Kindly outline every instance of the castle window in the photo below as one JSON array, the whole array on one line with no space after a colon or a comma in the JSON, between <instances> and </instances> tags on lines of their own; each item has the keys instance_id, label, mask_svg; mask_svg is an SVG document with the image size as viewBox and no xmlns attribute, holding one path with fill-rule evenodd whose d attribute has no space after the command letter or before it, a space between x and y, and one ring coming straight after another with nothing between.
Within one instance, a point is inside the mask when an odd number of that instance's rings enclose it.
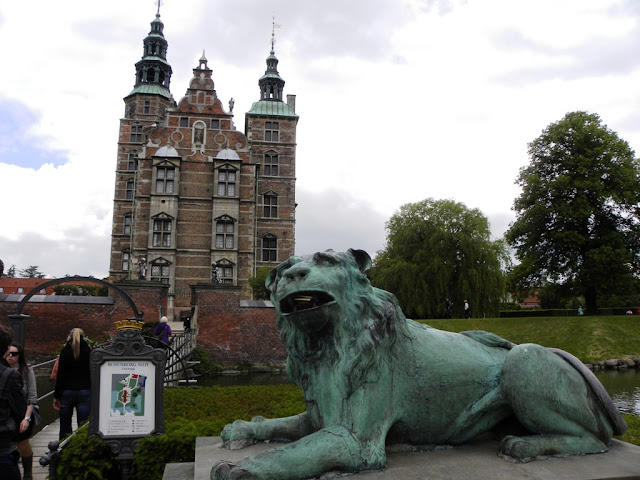
<instances>
[{"instance_id":1,"label":"castle window","mask_svg":"<svg viewBox=\"0 0 640 480\"><path fill-rule=\"evenodd\" d=\"M271 122L267 121L265 124L265 141L279 142L279 122Z\"/></svg>"},{"instance_id":2,"label":"castle window","mask_svg":"<svg viewBox=\"0 0 640 480\"><path fill-rule=\"evenodd\" d=\"M179 122L179 126L182 127L188 127L189 125L189 121L188 117L180 117Z\"/></svg>"},{"instance_id":3,"label":"castle window","mask_svg":"<svg viewBox=\"0 0 640 480\"><path fill-rule=\"evenodd\" d=\"M137 124L139 125L132 125L130 131L130 142L141 142L142 140L142 125Z\"/></svg>"},{"instance_id":4,"label":"castle window","mask_svg":"<svg viewBox=\"0 0 640 480\"><path fill-rule=\"evenodd\" d=\"M151 281L159 281L165 284L169 284L170 280L170 265L166 265L152 264L151 267Z\"/></svg>"},{"instance_id":5,"label":"castle window","mask_svg":"<svg viewBox=\"0 0 640 480\"><path fill-rule=\"evenodd\" d=\"M216 221L216 231L215 248L220 249L234 249L234 222L228 220Z\"/></svg>"},{"instance_id":6,"label":"castle window","mask_svg":"<svg viewBox=\"0 0 640 480\"><path fill-rule=\"evenodd\" d=\"M234 197L236 194L236 172L232 170L222 170L222 169L218 171L218 195L221 196Z\"/></svg>"},{"instance_id":7,"label":"castle window","mask_svg":"<svg viewBox=\"0 0 640 480\"><path fill-rule=\"evenodd\" d=\"M132 220L132 214L128 214L124 216L124 225L123 232L126 236L131 234Z\"/></svg>"},{"instance_id":8,"label":"castle window","mask_svg":"<svg viewBox=\"0 0 640 480\"><path fill-rule=\"evenodd\" d=\"M266 154L264 158L265 158L264 163L264 176L278 176L278 164L279 162L278 155Z\"/></svg>"},{"instance_id":9,"label":"castle window","mask_svg":"<svg viewBox=\"0 0 640 480\"><path fill-rule=\"evenodd\" d=\"M126 187L125 198L130 200L134 198L135 190L135 182L132 178L126 182Z\"/></svg>"},{"instance_id":10,"label":"castle window","mask_svg":"<svg viewBox=\"0 0 640 480\"><path fill-rule=\"evenodd\" d=\"M174 194L174 187L175 169L172 167L157 167L156 174L156 184L155 193L160 194Z\"/></svg>"},{"instance_id":11,"label":"castle window","mask_svg":"<svg viewBox=\"0 0 640 480\"><path fill-rule=\"evenodd\" d=\"M263 217L276 218L278 215L277 196L272 193L264 194L263 198L264 206L264 212Z\"/></svg>"},{"instance_id":12,"label":"castle window","mask_svg":"<svg viewBox=\"0 0 640 480\"><path fill-rule=\"evenodd\" d=\"M122 254L122 270L127 271L129 270L129 266L130 254L128 251L123 251Z\"/></svg>"},{"instance_id":13,"label":"castle window","mask_svg":"<svg viewBox=\"0 0 640 480\"><path fill-rule=\"evenodd\" d=\"M268 235L262 238L262 261L273 262L277 261L277 238L273 235Z\"/></svg>"},{"instance_id":14,"label":"castle window","mask_svg":"<svg viewBox=\"0 0 640 480\"><path fill-rule=\"evenodd\" d=\"M211 119L211 129L219 130L220 128L220 120L218 119Z\"/></svg>"},{"instance_id":15,"label":"castle window","mask_svg":"<svg viewBox=\"0 0 640 480\"><path fill-rule=\"evenodd\" d=\"M153 219L153 230L152 245L155 247L171 247L172 220L168 219Z\"/></svg>"},{"instance_id":16,"label":"castle window","mask_svg":"<svg viewBox=\"0 0 640 480\"><path fill-rule=\"evenodd\" d=\"M150 113L150 100L145 100L144 103L143 113L148 114Z\"/></svg>"},{"instance_id":17,"label":"castle window","mask_svg":"<svg viewBox=\"0 0 640 480\"><path fill-rule=\"evenodd\" d=\"M135 152L133 152L128 154L127 166L127 170L130 171L137 171L138 167L138 154Z\"/></svg>"},{"instance_id":18,"label":"castle window","mask_svg":"<svg viewBox=\"0 0 640 480\"><path fill-rule=\"evenodd\" d=\"M223 260L212 265L212 279L214 283L225 284L233 284L234 278L234 268L233 263L226 260Z\"/></svg>"}]
</instances>

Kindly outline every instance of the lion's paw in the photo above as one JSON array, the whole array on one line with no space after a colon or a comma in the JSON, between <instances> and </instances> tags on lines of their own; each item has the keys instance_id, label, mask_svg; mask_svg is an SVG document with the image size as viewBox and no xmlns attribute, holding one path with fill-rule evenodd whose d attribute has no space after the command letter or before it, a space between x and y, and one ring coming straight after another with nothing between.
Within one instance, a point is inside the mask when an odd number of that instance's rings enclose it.
<instances>
[{"instance_id":1,"label":"lion's paw","mask_svg":"<svg viewBox=\"0 0 640 480\"><path fill-rule=\"evenodd\" d=\"M211 480L223 480L246 479L255 478L254 475L230 462L222 461L215 464L212 468L210 476Z\"/></svg>"},{"instance_id":2,"label":"lion's paw","mask_svg":"<svg viewBox=\"0 0 640 480\"><path fill-rule=\"evenodd\" d=\"M527 463L535 459L538 454L538 450L536 445L534 445L525 438L516 436L505 436L501 442L499 449L500 456L505 457L507 460L516 462Z\"/></svg>"},{"instance_id":3,"label":"lion's paw","mask_svg":"<svg viewBox=\"0 0 640 480\"><path fill-rule=\"evenodd\" d=\"M236 420L233 423L226 425L220 435L223 441L223 447L233 450L244 448L255 443L256 433L257 430L255 422L248 422L241 420Z\"/></svg>"}]
</instances>

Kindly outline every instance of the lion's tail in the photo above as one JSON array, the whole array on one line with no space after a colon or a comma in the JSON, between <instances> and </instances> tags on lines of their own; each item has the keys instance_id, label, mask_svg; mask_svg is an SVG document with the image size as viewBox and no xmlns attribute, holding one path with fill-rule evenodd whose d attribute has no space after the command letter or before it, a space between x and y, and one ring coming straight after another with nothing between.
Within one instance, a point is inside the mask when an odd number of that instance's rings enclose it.
<instances>
[{"instance_id":1,"label":"lion's tail","mask_svg":"<svg viewBox=\"0 0 640 480\"><path fill-rule=\"evenodd\" d=\"M614 435L621 435L625 433L627 429L627 425L607 392L595 375L577 358L571 354L560 349L552 348L547 349L551 351L566 361L582 375L589 387L595 395L612 423L614 431Z\"/></svg>"}]
</instances>

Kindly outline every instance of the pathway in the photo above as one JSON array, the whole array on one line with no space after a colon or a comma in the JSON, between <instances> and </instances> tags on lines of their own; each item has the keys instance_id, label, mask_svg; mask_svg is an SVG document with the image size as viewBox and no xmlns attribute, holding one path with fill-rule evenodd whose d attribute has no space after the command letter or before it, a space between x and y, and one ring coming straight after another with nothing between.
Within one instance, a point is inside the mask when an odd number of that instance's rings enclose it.
<instances>
[{"instance_id":1,"label":"pathway","mask_svg":"<svg viewBox=\"0 0 640 480\"><path fill-rule=\"evenodd\" d=\"M46 426L29 440L34 453L33 468L33 480L45 480L49 473L49 466L42 467L39 462L41 456L43 456L48 450L48 443L54 440L58 440L59 430L59 418L52 423ZM72 424L75 425L75 417Z\"/></svg>"}]
</instances>

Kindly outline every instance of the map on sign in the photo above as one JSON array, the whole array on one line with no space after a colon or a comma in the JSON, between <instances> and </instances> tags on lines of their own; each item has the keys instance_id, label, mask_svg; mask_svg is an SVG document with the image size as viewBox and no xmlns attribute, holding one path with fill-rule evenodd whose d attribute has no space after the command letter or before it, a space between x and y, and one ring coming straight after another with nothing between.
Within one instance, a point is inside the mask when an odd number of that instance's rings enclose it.
<instances>
[{"instance_id":1,"label":"map on sign","mask_svg":"<svg viewBox=\"0 0 640 480\"><path fill-rule=\"evenodd\" d=\"M112 374L111 403L110 416L144 416L145 396L145 384L147 376L135 374Z\"/></svg>"}]
</instances>

